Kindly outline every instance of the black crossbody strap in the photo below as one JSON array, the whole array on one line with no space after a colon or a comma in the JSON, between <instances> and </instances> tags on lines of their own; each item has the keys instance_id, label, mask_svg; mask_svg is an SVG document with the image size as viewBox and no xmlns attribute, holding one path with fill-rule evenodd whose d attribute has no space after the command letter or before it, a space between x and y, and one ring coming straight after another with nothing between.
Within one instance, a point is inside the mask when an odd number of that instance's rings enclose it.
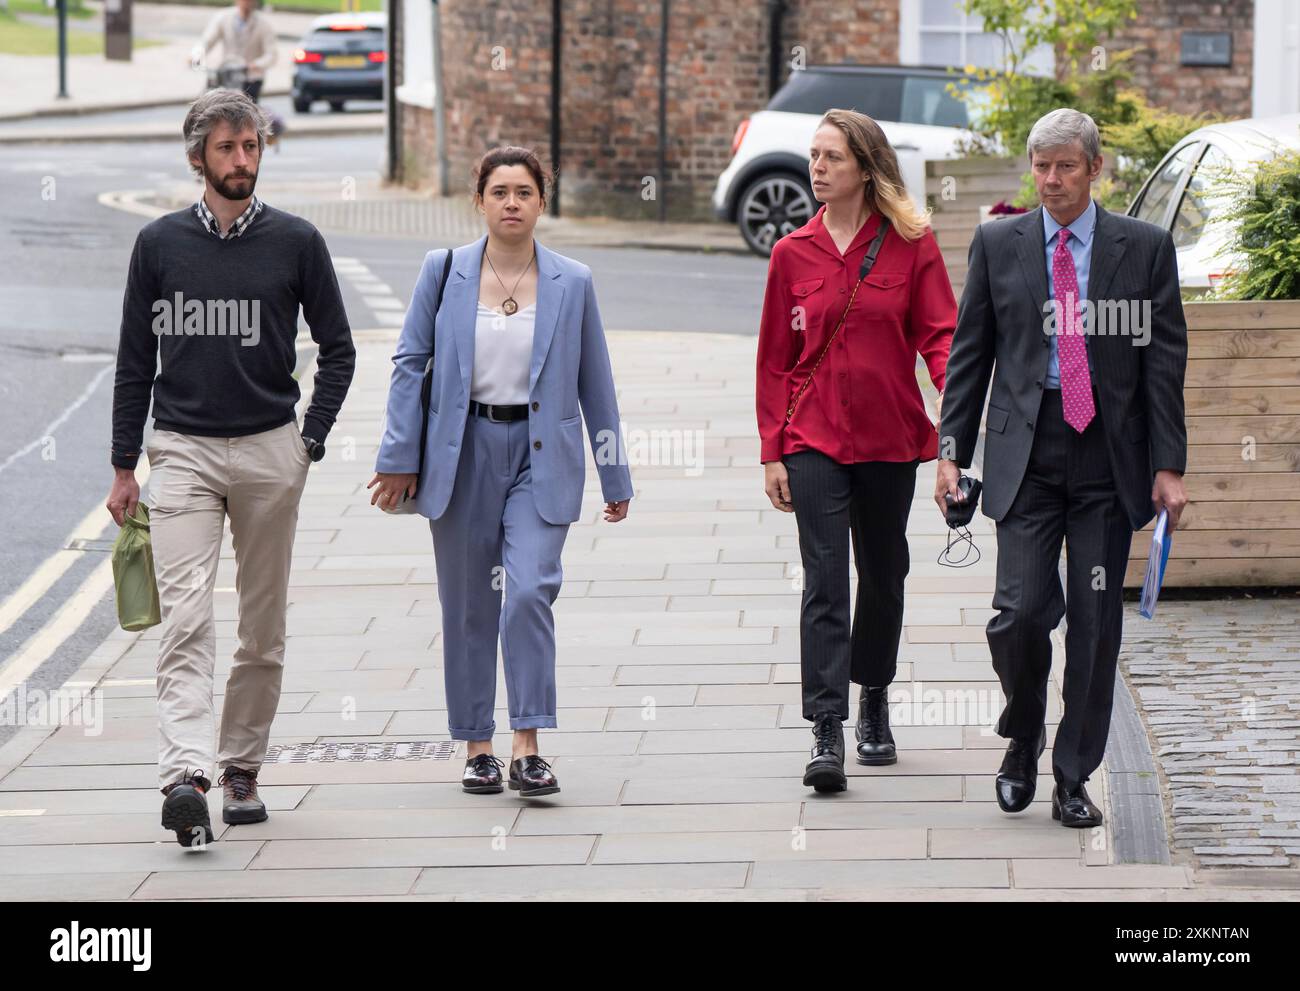
<instances>
[{"instance_id":1,"label":"black crossbody strap","mask_svg":"<svg viewBox=\"0 0 1300 991\"><path fill-rule=\"evenodd\" d=\"M889 219L882 216L879 229L869 246L862 263L859 276L847 305L815 364L791 401L786 413L785 422L789 424L796 405L812 379L846 320L859 288L871 272L882 244L890 225Z\"/></svg>"},{"instance_id":2,"label":"black crossbody strap","mask_svg":"<svg viewBox=\"0 0 1300 991\"><path fill-rule=\"evenodd\" d=\"M436 340L436 328L431 343L431 351L421 387L421 405L422 413L420 438L418 475L422 476L427 442L429 417L433 379L434 355L434 344ZM442 274L437 289L433 314L433 321L436 327L436 318L440 308L444 291L451 269L453 249L448 248Z\"/></svg>"}]
</instances>

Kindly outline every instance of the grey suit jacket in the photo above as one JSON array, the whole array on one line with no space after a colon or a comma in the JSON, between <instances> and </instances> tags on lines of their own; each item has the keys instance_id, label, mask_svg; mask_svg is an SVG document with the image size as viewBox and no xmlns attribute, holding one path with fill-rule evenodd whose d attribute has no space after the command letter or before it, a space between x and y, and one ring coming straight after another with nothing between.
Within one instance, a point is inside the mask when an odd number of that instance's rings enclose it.
<instances>
[{"instance_id":1,"label":"grey suit jacket","mask_svg":"<svg viewBox=\"0 0 1300 991\"><path fill-rule=\"evenodd\" d=\"M1087 295L1092 306L1087 341L1098 398L1097 413L1103 426L1119 497L1135 530L1155 515L1150 495L1155 470L1186 471L1186 447L1183 387L1188 344L1172 240L1167 231L1145 222L1097 208ZM970 248L968 272L948 361L939 435L939 456L970 466L990 379L983 474L985 515L1000 521L1009 510L1021 485L1032 445L1049 359L1048 283L1041 207L1022 216L978 226Z\"/></svg>"}]
</instances>

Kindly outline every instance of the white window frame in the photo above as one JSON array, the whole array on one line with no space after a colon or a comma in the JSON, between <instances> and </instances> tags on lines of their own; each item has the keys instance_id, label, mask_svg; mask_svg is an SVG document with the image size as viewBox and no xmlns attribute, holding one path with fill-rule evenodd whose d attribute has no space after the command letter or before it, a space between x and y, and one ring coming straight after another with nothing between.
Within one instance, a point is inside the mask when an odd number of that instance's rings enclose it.
<instances>
[{"instance_id":1,"label":"white window frame","mask_svg":"<svg viewBox=\"0 0 1300 991\"><path fill-rule=\"evenodd\" d=\"M395 95L399 102L433 110L434 95L432 40L432 8L429 0L389 0L402 3L402 13L400 30L402 49L402 79L395 89Z\"/></svg>"},{"instance_id":2,"label":"white window frame","mask_svg":"<svg viewBox=\"0 0 1300 991\"><path fill-rule=\"evenodd\" d=\"M926 33L943 33L959 35L961 42L961 59L958 66L970 64L967 55L967 39L972 35L983 34L982 24L976 27L978 20L959 9L955 11L962 22L958 26L942 25L927 25L922 22L922 0L899 0L899 58L901 65L922 65L921 50L922 36ZM1054 53L1046 46L1042 46L1041 50L1028 56L1024 66L1032 72L1051 74L1055 65ZM1001 68L1001 66L980 66L984 68ZM960 0L953 0L954 7Z\"/></svg>"},{"instance_id":3,"label":"white window frame","mask_svg":"<svg viewBox=\"0 0 1300 991\"><path fill-rule=\"evenodd\" d=\"M1252 117L1274 116L1300 112L1300 29L1300 9L1290 0L1255 0L1254 8L1252 66Z\"/></svg>"}]
</instances>

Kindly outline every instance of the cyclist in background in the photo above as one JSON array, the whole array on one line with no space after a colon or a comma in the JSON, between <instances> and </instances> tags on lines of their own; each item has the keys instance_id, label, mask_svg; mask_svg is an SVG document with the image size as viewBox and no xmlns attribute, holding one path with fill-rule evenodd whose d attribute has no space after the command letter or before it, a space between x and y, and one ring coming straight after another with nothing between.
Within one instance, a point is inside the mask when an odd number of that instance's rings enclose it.
<instances>
[{"instance_id":1,"label":"cyclist in background","mask_svg":"<svg viewBox=\"0 0 1300 991\"><path fill-rule=\"evenodd\" d=\"M277 54L276 36L268 15L255 9L255 0L236 0L235 5L214 15L193 52L193 63L200 63L219 42L222 47L221 61L217 65L214 79L208 84L243 90L254 102L258 102L266 72L275 61Z\"/></svg>"}]
</instances>

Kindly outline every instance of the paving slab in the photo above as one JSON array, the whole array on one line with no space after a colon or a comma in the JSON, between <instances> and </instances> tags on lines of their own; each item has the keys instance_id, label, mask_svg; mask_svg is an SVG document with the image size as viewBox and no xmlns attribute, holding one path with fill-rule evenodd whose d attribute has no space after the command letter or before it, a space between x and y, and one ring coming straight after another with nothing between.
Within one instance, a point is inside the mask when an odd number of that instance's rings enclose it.
<instances>
[{"instance_id":1,"label":"paving slab","mask_svg":"<svg viewBox=\"0 0 1300 991\"><path fill-rule=\"evenodd\" d=\"M831 860L924 859L926 854L926 831L921 829L811 830L796 828L787 830L732 832L613 833L602 835L593 863L684 863L779 860L801 863Z\"/></svg>"},{"instance_id":2,"label":"paving slab","mask_svg":"<svg viewBox=\"0 0 1300 991\"><path fill-rule=\"evenodd\" d=\"M258 870L273 870L314 868L468 866L480 865L583 864L587 862L595 839L590 836L522 836L489 835L475 838L458 837L301 840L273 840L268 842L253 867Z\"/></svg>"},{"instance_id":3,"label":"paving slab","mask_svg":"<svg viewBox=\"0 0 1300 991\"><path fill-rule=\"evenodd\" d=\"M251 870L224 872L217 875L183 871L151 874L132 896L132 900L171 900L201 897L205 899L236 899L242 901L261 898L296 899L323 897L331 900L365 895L380 896L404 895L412 891L421 873L420 868L344 868L340 869L290 869L270 871Z\"/></svg>"}]
</instances>

